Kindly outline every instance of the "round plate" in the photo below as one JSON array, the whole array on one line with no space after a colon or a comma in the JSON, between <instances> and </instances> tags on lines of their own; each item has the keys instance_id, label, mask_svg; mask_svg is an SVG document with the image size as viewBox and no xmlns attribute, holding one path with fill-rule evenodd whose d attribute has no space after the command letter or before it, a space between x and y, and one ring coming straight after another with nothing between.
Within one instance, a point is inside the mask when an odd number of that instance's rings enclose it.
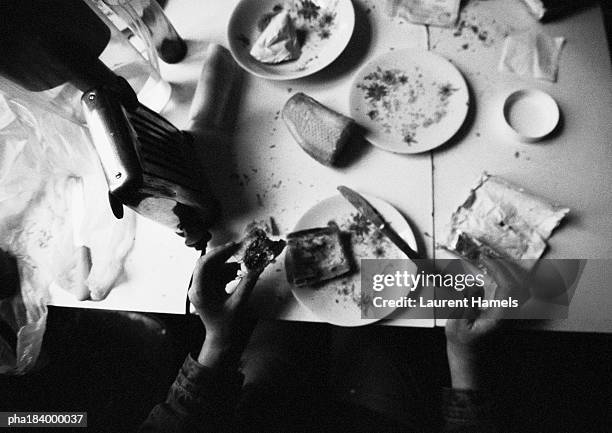
<instances>
[{"instance_id":1,"label":"round plate","mask_svg":"<svg viewBox=\"0 0 612 433\"><path fill-rule=\"evenodd\" d=\"M374 59L359 71L352 86L350 96L351 116L368 129L367 139L378 147L396 153L418 153L430 150L444 144L460 129L467 115L469 102L469 94L466 82L457 68L444 58L428 51L410 50L390 51Z\"/></svg>"},{"instance_id":2,"label":"round plate","mask_svg":"<svg viewBox=\"0 0 612 433\"><path fill-rule=\"evenodd\" d=\"M241 0L234 10L229 22L228 31L228 37L231 53L239 65L253 75L272 80L287 80L301 78L312 74L324 68L333 62L343 51L347 45L352 35L355 21L355 14L351 0L312 0L316 5L334 11L334 19L323 36L313 31L308 31L302 50L301 56L296 60L275 65L261 63L250 55L251 46L261 33L257 27L258 21L266 14L272 12L276 5L294 5L301 0Z\"/></svg>"},{"instance_id":3,"label":"round plate","mask_svg":"<svg viewBox=\"0 0 612 433\"><path fill-rule=\"evenodd\" d=\"M360 306L361 284L361 276L359 270L348 276L334 279L314 288L308 287L292 287L292 291L298 302L321 319L329 323L340 326L362 326L375 322L381 319L362 319ZM373 224L368 226L372 229L362 236L356 235L354 231L349 230L348 226L354 222L354 217L360 213L342 196L338 195L321 201L303 215L295 227L295 231L319 227L325 227L331 219L336 222L342 231L352 231L351 243L356 266L359 267L359 259L367 258L388 259L406 259L405 255L385 237L376 236ZM383 200L365 195L366 199L380 212L385 219L407 242L416 251L417 247L414 235L406 219L392 206ZM406 296L410 290L406 287L406 292L397 295ZM389 310L384 312L390 314L394 310Z\"/></svg>"}]
</instances>

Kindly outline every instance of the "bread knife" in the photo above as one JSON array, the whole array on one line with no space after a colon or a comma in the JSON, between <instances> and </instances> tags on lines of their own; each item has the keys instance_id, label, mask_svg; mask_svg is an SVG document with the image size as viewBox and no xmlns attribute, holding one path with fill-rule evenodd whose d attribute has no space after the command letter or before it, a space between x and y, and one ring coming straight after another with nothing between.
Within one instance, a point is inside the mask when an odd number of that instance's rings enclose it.
<instances>
[{"instance_id":1,"label":"bread knife","mask_svg":"<svg viewBox=\"0 0 612 433\"><path fill-rule=\"evenodd\" d=\"M411 248L408 244L390 225L376 209L361 195L355 191L345 186L338 186L338 190L344 198L348 200L362 215L376 226L379 231L383 234L405 254L409 259L414 260L422 259L421 258L418 253Z\"/></svg>"}]
</instances>

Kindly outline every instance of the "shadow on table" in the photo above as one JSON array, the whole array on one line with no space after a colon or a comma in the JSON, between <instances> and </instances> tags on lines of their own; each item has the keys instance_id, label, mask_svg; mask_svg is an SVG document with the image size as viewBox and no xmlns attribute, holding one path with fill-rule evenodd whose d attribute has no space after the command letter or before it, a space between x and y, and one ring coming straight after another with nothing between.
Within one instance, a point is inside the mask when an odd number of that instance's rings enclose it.
<instances>
[{"instance_id":1,"label":"shadow on table","mask_svg":"<svg viewBox=\"0 0 612 433\"><path fill-rule=\"evenodd\" d=\"M373 146L366 138L367 129L360 125L356 125L346 149L343 151L335 165L339 169L347 168L366 156L371 151Z\"/></svg>"},{"instance_id":2,"label":"shadow on table","mask_svg":"<svg viewBox=\"0 0 612 433\"><path fill-rule=\"evenodd\" d=\"M565 119L564 112L561 106L559 108L559 119L558 123L552 132L542 140L537 143L539 144L546 144L551 143L562 134L565 126Z\"/></svg>"}]
</instances>

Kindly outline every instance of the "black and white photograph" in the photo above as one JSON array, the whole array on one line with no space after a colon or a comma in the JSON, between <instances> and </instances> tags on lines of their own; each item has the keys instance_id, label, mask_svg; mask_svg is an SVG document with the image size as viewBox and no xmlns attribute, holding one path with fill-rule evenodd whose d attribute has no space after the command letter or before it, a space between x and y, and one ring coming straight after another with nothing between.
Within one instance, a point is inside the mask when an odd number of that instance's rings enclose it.
<instances>
[{"instance_id":1,"label":"black and white photograph","mask_svg":"<svg viewBox=\"0 0 612 433\"><path fill-rule=\"evenodd\" d=\"M106 433L342 432L551 433L612 432L612 2L597 0L0 0L0 431L88 431Z\"/></svg>"}]
</instances>

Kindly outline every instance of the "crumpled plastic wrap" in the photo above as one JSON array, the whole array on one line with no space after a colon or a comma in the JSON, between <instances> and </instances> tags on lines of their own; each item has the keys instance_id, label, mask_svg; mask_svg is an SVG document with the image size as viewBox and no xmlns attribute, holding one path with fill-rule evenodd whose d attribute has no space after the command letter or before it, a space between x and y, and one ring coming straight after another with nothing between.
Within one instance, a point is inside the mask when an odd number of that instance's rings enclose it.
<instances>
[{"instance_id":1,"label":"crumpled plastic wrap","mask_svg":"<svg viewBox=\"0 0 612 433\"><path fill-rule=\"evenodd\" d=\"M505 40L499 67L500 72L511 72L520 75L553 82L557 80L561 51L566 39L562 37L552 37L540 31L527 31L509 35Z\"/></svg>"},{"instance_id":2,"label":"crumpled plastic wrap","mask_svg":"<svg viewBox=\"0 0 612 433\"><path fill-rule=\"evenodd\" d=\"M413 23L437 26L442 27L453 27L456 23L458 18L461 0L386 0L386 11L389 16L403 18Z\"/></svg>"},{"instance_id":3,"label":"crumpled plastic wrap","mask_svg":"<svg viewBox=\"0 0 612 433\"><path fill-rule=\"evenodd\" d=\"M452 215L449 233L445 245L448 249L477 262L480 254L514 260L518 265L527 270L533 267L546 249L548 240L554 230L569 211L569 208L550 205L546 200L525 191L521 188L499 177L484 173L466 201Z\"/></svg>"},{"instance_id":4,"label":"crumpled plastic wrap","mask_svg":"<svg viewBox=\"0 0 612 433\"><path fill-rule=\"evenodd\" d=\"M35 367L40 351L46 323L49 288L54 281L67 290L71 290L75 251L71 219L70 179L81 176L90 195L86 208L87 244L91 248L93 265L88 280L92 298L105 296L122 272L123 262L133 243L135 224L133 215L129 214L126 219L118 221L113 218L106 199L107 187L98 160L84 129L77 125L43 110L32 101L13 95L9 97L0 93L0 248L16 257L21 288L16 295L0 301L0 319L12 329L16 336L16 346L0 337L0 374L23 374Z\"/></svg>"}]
</instances>

